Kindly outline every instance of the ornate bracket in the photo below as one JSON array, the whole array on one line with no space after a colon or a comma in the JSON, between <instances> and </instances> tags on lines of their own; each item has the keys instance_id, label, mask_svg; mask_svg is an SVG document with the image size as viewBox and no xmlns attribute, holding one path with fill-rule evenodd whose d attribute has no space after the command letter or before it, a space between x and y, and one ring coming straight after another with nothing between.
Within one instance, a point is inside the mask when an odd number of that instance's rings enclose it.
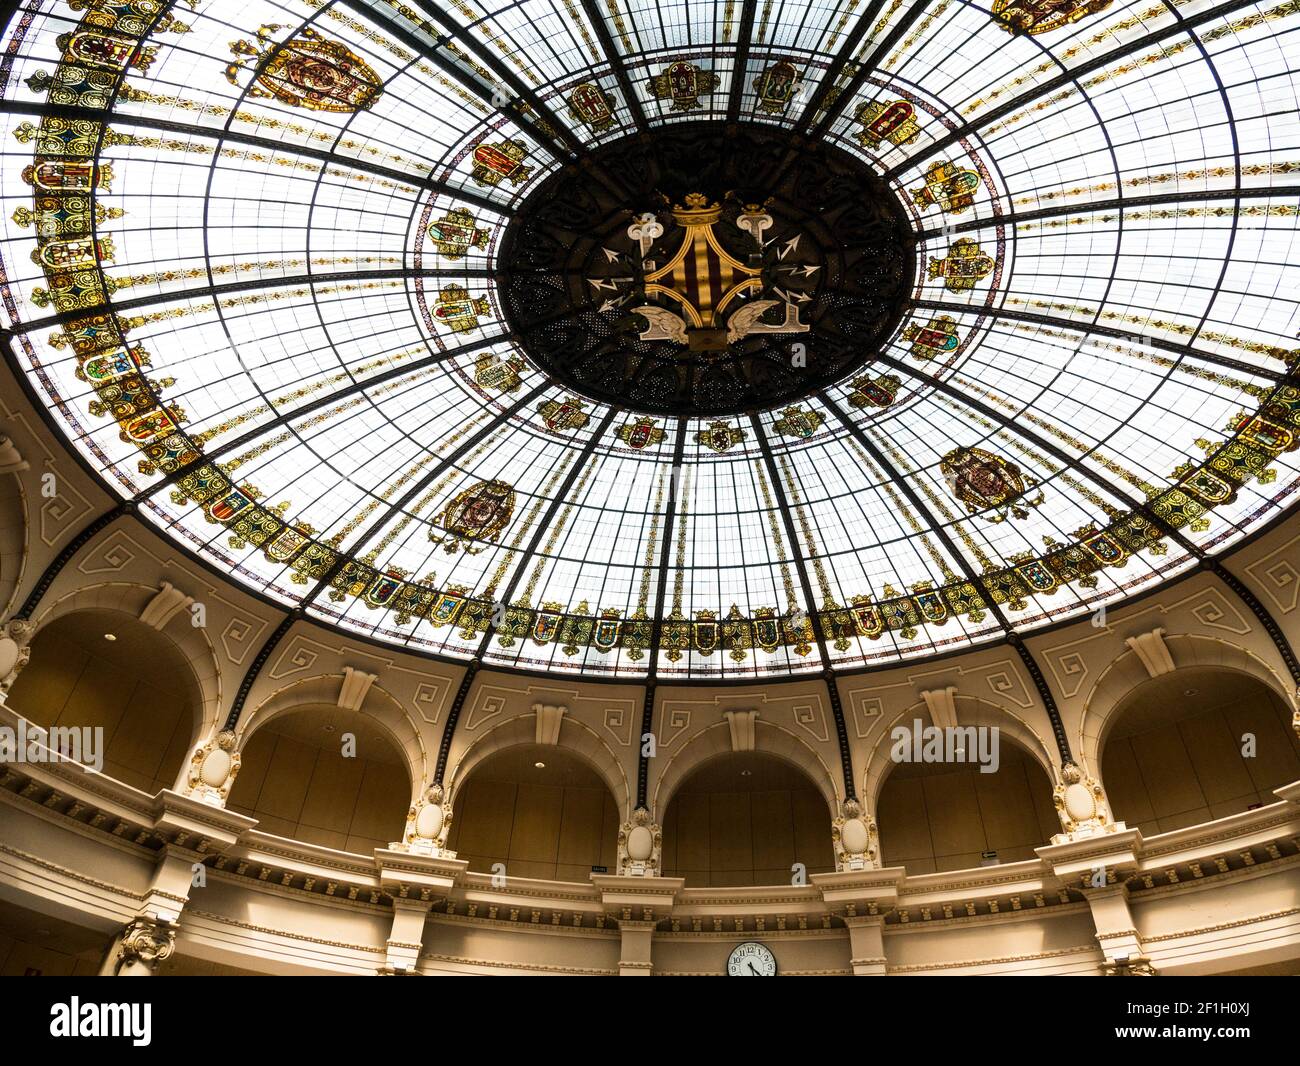
<instances>
[{"instance_id":1,"label":"ornate bracket","mask_svg":"<svg viewBox=\"0 0 1300 1066\"><path fill-rule=\"evenodd\" d=\"M623 876L655 877L660 874L662 858L662 828L653 821L647 807L637 807L632 814L631 820L624 823L620 828L618 839L618 873Z\"/></svg>"}]
</instances>

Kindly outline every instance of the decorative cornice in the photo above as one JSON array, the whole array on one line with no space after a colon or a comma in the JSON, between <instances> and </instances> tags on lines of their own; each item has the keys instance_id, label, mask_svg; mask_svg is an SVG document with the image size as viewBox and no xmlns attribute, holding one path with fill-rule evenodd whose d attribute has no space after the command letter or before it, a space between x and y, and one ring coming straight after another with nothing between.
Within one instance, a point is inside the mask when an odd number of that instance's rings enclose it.
<instances>
[{"instance_id":1,"label":"decorative cornice","mask_svg":"<svg viewBox=\"0 0 1300 1066\"><path fill-rule=\"evenodd\" d=\"M516 931L525 930L532 934L574 937L593 937L607 940L619 938L619 931L615 923L607 919L604 926L566 924L550 922L513 921L501 918L492 918L482 915L450 914L436 909L431 912L429 919L439 923L471 925ZM599 915L589 912L583 916L594 919Z\"/></svg>"},{"instance_id":2,"label":"decorative cornice","mask_svg":"<svg viewBox=\"0 0 1300 1066\"><path fill-rule=\"evenodd\" d=\"M1143 942L1148 944L1179 939L1192 936L1214 933L1296 915L1300 915L1300 907L1292 907L1230 922L1183 931L1142 937Z\"/></svg>"},{"instance_id":3,"label":"decorative cornice","mask_svg":"<svg viewBox=\"0 0 1300 1066\"><path fill-rule=\"evenodd\" d=\"M1052 951L977 960L946 961L926 964L912 964L887 967L887 973L923 972L932 970L953 969L995 965L1002 965L1056 958L1072 955L1086 955L1089 962L1095 962L1100 950L1094 945L1081 945Z\"/></svg>"},{"instance_id":4,"label":"decorative cornice","mask_svg":"<svg viewBox=\"0 0 1300 1066\"><path fill-rule=\"evenodd\" d=\"M474 967L565 974L596 976L618 976L618 969L575 967L530 963L478 959L442 954L426 954L420 956L418 962L440 962Z\"/></svg>"},{"instance_id":5,"label":"decorative cornice","mask_svg":"<svg viewBox=\"0 0 1300 1066\"><path fill-rule=\"evenodd\" d=\"M372 954L386 955L386 948L315 937L240 921L214 912L191 909L186 912L188 918L203 919L220 924L287 939ZM188 930L193 934L193 927Z\"/></svg>"},{"instance_id":6,"label":"decorative cornice","mask_svg":"<svg viewBox=\"0 0 1300 1066\"><path fill-rule=\"evenodd\" d=\"M134 891L125 887L93 878L30 853L0 842L0 853L4 853L52 872L60 876L139 903L148 898L151 893Z\"/></svg>"}]
</instances>

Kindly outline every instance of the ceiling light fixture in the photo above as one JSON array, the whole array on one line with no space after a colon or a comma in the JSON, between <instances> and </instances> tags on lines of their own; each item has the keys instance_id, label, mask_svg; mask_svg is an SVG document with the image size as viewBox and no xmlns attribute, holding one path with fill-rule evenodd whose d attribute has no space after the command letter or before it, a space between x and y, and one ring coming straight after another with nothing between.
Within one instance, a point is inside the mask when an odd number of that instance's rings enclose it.
<instances>
[{"instance_id":1,"label":"ceiling light fixture","mask_svg":"<svg viewBox=\"0 0 1300 1066\"><path fill-rule=\"evenodd\" d=\"M543 761L536 761L534 767L540 769L544 769L546 765Z\"/></svg>"},{"instance_id":2,"label":"ceiling light fixture","mask_svg":"<svg viewBox=\"0 0 1300 1066\"><path fill-rule=\"evenodd\" d=\"M111 642L116 641L117 638L115 634L110 632L107 632L103 634L105 640Z\"/></svg>"}]
</instances>

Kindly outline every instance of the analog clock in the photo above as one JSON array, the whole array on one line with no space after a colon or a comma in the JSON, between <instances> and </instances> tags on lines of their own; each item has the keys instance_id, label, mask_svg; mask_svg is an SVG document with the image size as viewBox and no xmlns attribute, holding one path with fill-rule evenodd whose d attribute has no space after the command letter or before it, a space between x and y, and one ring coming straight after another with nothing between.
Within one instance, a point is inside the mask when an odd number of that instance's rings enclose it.
<instances>
[{"instance_id":1,"label":"analog clock","mask_svg":"<svg viewBox=\"0 0 1300 1066\"><path fill-rule=\"evenodd\" d=\"M777 964L773 954L765 945L754 942L747 942L739 945L732 951L729 957L726 971L728 976L777 976Z\"/></svg>"}]
</instances>

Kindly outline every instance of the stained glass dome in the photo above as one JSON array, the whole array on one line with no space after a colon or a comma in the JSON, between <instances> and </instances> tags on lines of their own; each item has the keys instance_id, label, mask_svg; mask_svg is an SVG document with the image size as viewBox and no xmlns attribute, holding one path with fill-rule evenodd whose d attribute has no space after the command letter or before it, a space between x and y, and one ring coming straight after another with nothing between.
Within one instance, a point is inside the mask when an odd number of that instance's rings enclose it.
<instances>
[{"instance_id":1,"label":"stained glass dome","mask_svg":"<svg viewBox=\"0 0 1300 1066\"><path fill-rule=\"evenodd\" d=\"M516 0L506 3L26 0L4 29L4 293L11 357L78 456L160 532L257 594L355 634L441 656L596 676L714 678L862 669L1001 639L1116 602L1201 563L1279 515L1300 483L1296 244L1300 4L1160 0L849 0L648 4L638 0Z\"/></svg>"}]
</instances>

